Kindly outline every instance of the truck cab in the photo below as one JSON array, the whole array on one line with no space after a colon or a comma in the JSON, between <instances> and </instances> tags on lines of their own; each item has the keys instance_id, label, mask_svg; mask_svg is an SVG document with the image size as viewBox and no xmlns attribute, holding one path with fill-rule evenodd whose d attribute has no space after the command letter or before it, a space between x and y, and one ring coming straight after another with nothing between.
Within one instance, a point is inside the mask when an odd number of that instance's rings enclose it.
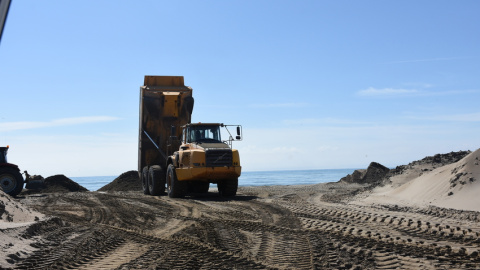
<instances>
[{"instance_id":1,"label":"truck cab","mask_svg":"<svg viewBox=\"0 0 480 270\"><path fill-rule=\"evenodd\" d=\"M237 125L237 134L235 139L231 135L226 124L214 123L197 123L184 125L182 128L181 144L178 151L174 153L169 163L175 171L177 181L191 181L204 184L192 184L195 185L205 186L211 183L216 183L218 187L220 194L226 196L235 196L238 185L238 178L241 174L240 158L237 150L232 148L232 140L241 140L241 126ZM230 137L226 141L222 140L221 128L225 129ZM170 182L176 179L168 178L167 172L167 190Z\"/></svg>"}]
</instances>

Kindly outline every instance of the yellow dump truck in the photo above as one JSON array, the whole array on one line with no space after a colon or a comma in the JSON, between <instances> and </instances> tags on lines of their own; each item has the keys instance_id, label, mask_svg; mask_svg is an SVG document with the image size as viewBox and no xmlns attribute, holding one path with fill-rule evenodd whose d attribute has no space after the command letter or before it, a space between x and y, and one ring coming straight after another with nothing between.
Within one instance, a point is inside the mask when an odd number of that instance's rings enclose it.
<instances>
[{"instance_id":1,"label":"yellow dump truck","mask_svg":"<svg viewBox=\"0 0 480 270\"><path fill-rule=\"evenodd\" d=\"M182 197L189 193L203 193L208 192L210 183L216 183L221 196L236 196L238 184L238 178L241 174L240 160L238 151L232 148L232 141L241 140L242 129L241 125L225 125L221 123L191 123L191 115L193 110L194 100L192 96L192 88L184 85L184 76L145 76L144 85L140 87L140 106L138 168L143 187L144 194L157 195L167 192L169 197ZM235 137L228 131L232 126L236 133ZM222 134L228 136L227 140L222 140Z\"/></svg>"}]
</instances>

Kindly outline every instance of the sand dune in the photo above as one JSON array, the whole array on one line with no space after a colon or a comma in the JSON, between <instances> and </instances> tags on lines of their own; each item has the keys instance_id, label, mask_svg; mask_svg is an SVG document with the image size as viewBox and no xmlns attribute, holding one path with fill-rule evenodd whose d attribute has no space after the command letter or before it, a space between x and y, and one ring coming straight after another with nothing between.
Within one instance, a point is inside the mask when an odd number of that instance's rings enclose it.
<instances>
[{"instance_id":1,"label":"sand dune","mask_svg":"<svg viewBox=\"0 0 480 270\"><path fill-rule=\"evenodd\" d=\"M430 165L425 165L421 168L417 168L406 173L391 178L391 183L384 186L375 188L368 197L358 200L363 203L390 204L396 204L421 207L432 205L440 207L464 210L480 211L480 148L457 162L433 169L427 168Z\"/></svg>"},{"instance_id":2,"label":"sand dune","mask_svg":"<svg viewBox=\"0 0 480 270\"><path fill-rule=\"evenodd\" d=\"M3 229L16 227L23 226L27 224L32 223L39 220L44 217L44 215L31 209L15 199L6 194L0 189L0 229Z\"/></svg>"}]
</instances>

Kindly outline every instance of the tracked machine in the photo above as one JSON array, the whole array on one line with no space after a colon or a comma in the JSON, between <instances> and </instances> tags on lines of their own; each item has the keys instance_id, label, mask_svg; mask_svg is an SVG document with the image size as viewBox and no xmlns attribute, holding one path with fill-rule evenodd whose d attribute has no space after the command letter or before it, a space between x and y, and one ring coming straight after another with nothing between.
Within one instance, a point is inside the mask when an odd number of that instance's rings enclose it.
<instances>
[{"instance_id":1,"label":"tracked machine","mask_svg":"<svg viewBox=\"0 0 480 270\"><path fill-rule=\"evenodd\" d=\"M140 106L138 168L143 187L144 194L155 195L167 193L170 198L182 197L189 193L208 193L210 183L216 183L220 195L228 197L236 195L241 169L239 153L236 149L232 149L232 141L241 140L242 129L241 125L225 125L221 123L191 123L191 118L194 102L192 95L192 88L184 85L183 76L145 76L144 85L140 87ZM232 126L236 133L235 137L228 131ZM228 139L222 141L222 133L227 135Z\"/></svg>"}]
</instances>

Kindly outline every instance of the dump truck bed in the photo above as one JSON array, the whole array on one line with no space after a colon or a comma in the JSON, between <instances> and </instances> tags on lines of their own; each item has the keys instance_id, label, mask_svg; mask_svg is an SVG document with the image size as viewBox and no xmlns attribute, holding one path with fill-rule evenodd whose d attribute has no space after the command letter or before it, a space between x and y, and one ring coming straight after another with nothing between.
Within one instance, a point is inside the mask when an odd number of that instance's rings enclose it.
<instances>
[{"instance_id":1,"label":"dump truck bed","mask_svg":"<svg viewBox=\"0 0 480 270\"><path fill-rule=\"evenodd\" d=\"M139 138L139 149L138 169L139 174L145 166L155 165L159 165L166 170L166 161L167 157L177 150L180 144L178 140L174 140L171 136L180 137L180 126L190 123L192 114L194 101L192 95L192 88L184 85L184 80L183 76L145 76L144 85L140 87ZM172 126L175 127L172 134Z\"/></svg>"}]
</instances>

